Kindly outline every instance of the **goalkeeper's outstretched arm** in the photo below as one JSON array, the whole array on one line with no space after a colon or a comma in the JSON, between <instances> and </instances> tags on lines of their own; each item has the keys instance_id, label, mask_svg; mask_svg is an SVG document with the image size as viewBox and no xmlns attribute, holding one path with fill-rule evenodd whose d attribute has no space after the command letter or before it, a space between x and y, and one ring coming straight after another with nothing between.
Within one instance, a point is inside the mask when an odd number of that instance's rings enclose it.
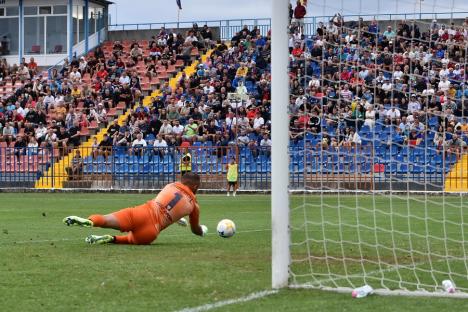
<instances>
[{"instance_id":1,"label":"goalkeeper's outstretched arm","mask_svg":"<svg viewBox=\"0 0 468 312\"><path fill-rule=\"evenodd\" d=\"M189 216L190 221L190 225L192 233L199 236L205 236L207 232L207 227L204 225L200 225L199 222L199 205L195 203L195 206L192 212Z\"/></svg>"}]
</instances>

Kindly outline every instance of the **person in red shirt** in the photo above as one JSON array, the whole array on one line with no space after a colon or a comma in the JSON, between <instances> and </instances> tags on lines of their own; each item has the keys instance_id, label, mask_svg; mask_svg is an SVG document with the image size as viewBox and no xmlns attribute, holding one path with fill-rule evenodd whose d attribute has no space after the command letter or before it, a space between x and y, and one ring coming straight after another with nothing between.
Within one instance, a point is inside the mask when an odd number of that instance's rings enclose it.
<instances>
[{"instance_id":1,"label":"person in red shirt","mask_svg":"<svg viewBox=\"0 0 468 312\"><path fill-rule=\"evenodd\" d=\"M103 67L105 66L100 66L99 70L96 75L98 75L96 76L102 80L105 80L107 78L108 74L107 70Z\"/></svg>"},{"instance_id":2,"label":"person in red shirt","mask_svg":"<svg viewBox=\"0 0 468 312\"><path fill-rule=\"evenodd\" d=\"M306 11L306 7L302 4L300 0L298 0L296 4L296 6L294 10L294 21L300 29L301 33L302 32L304 25L304 18L307 12Z\"/></svg>"},{"instance_id":3,"label":"person in red shirt","mask_svg":"<svg viewBox=\"0 0 468 312\"><path fill-rule=\"evenodd\" d=\"M301 58L303 54L303 52L304 52L299 43L296 43L296 44L293 50L292 51L292 55L296 58Z\"/></svg>"},{"instance_id":4,"label":"person in red shirt","mask_svg":"<svg viewBox=\"0 0 468 312\"><path fill-rule=\"evenodd\" d=\"M32 58L31 56L30 61L27 65L27 66L30 71L30 73L31 77L37 74L37 68L38 66L33 57Z\"/></svg>"},{"instance_id":5,"label":"person in red shirt","mask_svg":"<svg viewBox=\"0 0 468 312\"><path fill-rule=\"evenodd\" d=\"M105 215L92 215L86 219L75 216L71 216L64 218L63 222L69 226L74 225L86 227L94 227L109 228L129 233L126 235L119 236L105 235L91 235L86 238L86 242L92 244L104 244L108 243L123 244L148 245L152 243L158 236L161 231L176 222L182 225L187 225L187 221L183 218L189 215L189 222L193 234L200 236L205 236L208 230L206 226L199 224L199 219L200 209L195 195L200 185L200 176L194 173L189 172L183 175L180 182L171 183L165 186L161 192L153 199L142 205L134 207L123 209L113 213Z\"/></svg>"}]
</instances>

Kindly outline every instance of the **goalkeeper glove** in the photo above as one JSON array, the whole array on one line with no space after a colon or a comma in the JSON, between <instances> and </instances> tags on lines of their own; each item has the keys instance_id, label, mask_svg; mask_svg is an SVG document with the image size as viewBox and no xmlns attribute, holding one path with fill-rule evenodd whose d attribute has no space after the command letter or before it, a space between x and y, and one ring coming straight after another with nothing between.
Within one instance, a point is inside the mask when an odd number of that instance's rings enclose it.
<instances>
[{"instance_id":1,"label":"goalkeeper glove","mask_svg":"<svg viewBox=\"0 0 468 312\"><path fill-rule=\"evenodd\" d=\"M208 232L208 228L204 225L200 225L200 226L202 230L202 236L206 236L206 235Z\"/></svg>"},{"instance_id":2,"label":"goalkeeper glove","mask_svg":"<svg viewBox=\"0 0 468 312\"><path fill-rule=\"evenodd\" d=\"M182 218L178 220L177 223L178 224L181 226L186 227L188 224L187 220L184 218Z\"/></svg>"}]
</instances>

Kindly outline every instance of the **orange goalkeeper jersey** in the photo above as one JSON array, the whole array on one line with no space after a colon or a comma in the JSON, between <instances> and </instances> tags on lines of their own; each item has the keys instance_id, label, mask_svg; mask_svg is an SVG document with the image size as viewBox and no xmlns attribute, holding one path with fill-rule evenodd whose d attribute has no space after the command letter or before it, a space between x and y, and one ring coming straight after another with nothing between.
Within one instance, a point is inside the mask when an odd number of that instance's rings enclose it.
<instances>
[{"instance_id":1,"label":"orange goalkeeper jersey","mask_svg":"<svg viewBox=\"0 0 468 312\"><path fill-rule=\"evenodd\" d=\"M153 201L159 208L160 213L165 214L159 220L159 229L162 230L183 217L189 216L191 227L198 226L199 220L199 207L195 196L189 188L180 182L176 182L166 185L163 189L156 197Z\"/></svg>"}]
</instances>

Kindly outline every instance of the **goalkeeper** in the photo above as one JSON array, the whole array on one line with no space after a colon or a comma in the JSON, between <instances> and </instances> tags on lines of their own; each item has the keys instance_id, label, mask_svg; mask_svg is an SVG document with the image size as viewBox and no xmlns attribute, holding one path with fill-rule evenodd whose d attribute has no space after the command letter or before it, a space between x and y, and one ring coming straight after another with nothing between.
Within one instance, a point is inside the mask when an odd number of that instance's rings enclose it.
<instances>
[{"instance_id":1,"label":"goalkeeper","mask_svg":"<svg viewBox=\"0 0 468 312\"><path fill-rule=\"evenodd\" d=\"M67 226L74 225L88 227L112 228L129 234L120 236L104 235L90 235L85 240L87 243L94 244L117 243L115 244L135 244L140 245L152 243L157 237L160 232L172 224L176 222L183 225L188 225L183 217L189 216L190 224L192 232L197 235L202 236L206 235L207 229L205 225L199 225L199 206L195 195L200 185L200 178L197 174L191 173L186 173L181 179L181 181L166 185L160 193L153 199L142 205L125 209L106 215L92 215L86 219L75 216L65 217L63 221Z\"/></svg>"}]
</instances>

